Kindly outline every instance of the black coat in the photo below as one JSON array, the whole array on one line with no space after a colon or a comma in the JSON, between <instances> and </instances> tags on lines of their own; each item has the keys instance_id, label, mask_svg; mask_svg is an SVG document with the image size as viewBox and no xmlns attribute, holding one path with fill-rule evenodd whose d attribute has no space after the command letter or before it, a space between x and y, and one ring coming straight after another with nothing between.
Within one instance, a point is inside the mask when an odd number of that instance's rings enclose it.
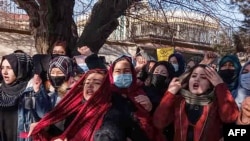
<instances>
[{"instance_id":1,"label":"black coat","mask_svg":"<svg viewBox=\"0 0 250 141\"><path fill-rule=\"evenodd\" d=\"M167 89L163 89L157 88L151 85L152 86L143 86L143 89L146 94L149 98L151 102L153 107L152 106L151 114L152 116L155 111L158 105L159 105L162 98L166 90Z\"/></svg>"},{"instance_id":2,"label":"black coat","mask_svg":"<svg viewBox=\"0 0 250 141\"><path fill-rule=\"evenodd\" d=\"M150 139L148 139L146 134L141 128L138 120L136 119L135 118L134 114L136 110L135 106L128 98L124 98L124 97L118 94L113 94L112 101L112 105L110 109L109 109L104 117L103 123L100 129L95 133L94 137L94 141L126 141L128 137L129 138L133 141L147 141Z\"/></svg>"}]
</instances>

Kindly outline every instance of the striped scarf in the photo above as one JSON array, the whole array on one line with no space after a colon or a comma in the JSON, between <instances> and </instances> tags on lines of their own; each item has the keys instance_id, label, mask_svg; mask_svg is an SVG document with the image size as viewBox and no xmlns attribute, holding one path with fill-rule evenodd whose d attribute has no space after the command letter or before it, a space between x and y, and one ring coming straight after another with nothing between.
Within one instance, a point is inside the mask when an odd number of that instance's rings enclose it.
<instances>
[{"instance_id":1,"label":"striped scarf","mask_svg":"<svg viewBox=\"0 0 250 141\"><path fill-rule=\"evenodd\" d=\"M0 95L0 107L11 107L16 105L18 100L22 95L26 87L28 82L32 75L32 62L31 57L24 53L13 53L2 57L3 58L1 64L2 65L3 60L5 60L6 59L10 64L16 76L16 81L11 84L7 84L3 81L1 86Z\"/></svg>"},{"instance_id":2,"label":"striped scarf","mask_svg":"<svg viewBox=\"0 0 250 141\"><path fill-rule=\"evenodd\" d=\"M200 105L202 106L207 105L212 102L215 97L214 94L214 90L210 91L210 92L199 95L195 94L193 94L189 91L184 89L181 89L180 92L183 97L184 97L186 102L190 104Z\"/></svg>"}]
</instances>

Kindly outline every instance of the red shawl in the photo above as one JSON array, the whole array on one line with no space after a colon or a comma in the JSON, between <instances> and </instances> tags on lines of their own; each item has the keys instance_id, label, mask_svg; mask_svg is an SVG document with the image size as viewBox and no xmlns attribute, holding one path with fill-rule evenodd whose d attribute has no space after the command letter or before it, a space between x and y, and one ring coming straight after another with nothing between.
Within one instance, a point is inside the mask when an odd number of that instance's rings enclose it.
<instances>
[{"instance_id":1,"label":"red shawl","mask_svg":"<svg viewBox=\"0 0 250 141\"><path fill-rule=\"evenodd\" d=\"M122 89L115 86L113 79L113 73L115 64L120 60L119 58L113 63L109 70L109 77L111 85L111 91L120 94L125 94L133 103L136 106L137 110L135 114L136 118L139 119L141 128L143 129L149 138L150 140L154 140L155 141L153 138L154 134L154 130L152 125L152 119L149 112L139 103L135 101L135 97L139 95L146 95L142 88L141 87L137 85L136 80L137 82L136 72L133 65L129 57L124 56L123 58L124 58L131 64L132 78L132 83L129 88L124 88Z\"/></svg>"},{"instance_id":2,"label":"red shawl","mask_svg":"<svg viewBox=\"0 0 250 141\"><path fill-rule=\"evenodd\" d=\"M98 70L93 70L84 75L77 83L66 95L55 108L44 117L40 121L33 131L32 134L34 141L47 141L58 138L64 139L66 138L70 141L78 141L82 140L87 141L93 141L93 136L95 131L100 128L104 116L106 112L111 105L111 94L109 91L109 86L110 84L107 76L104 81L104 82L97 92L87 101L84 103L82 102L83 98L83 83L86 78L89 74L97 71ZM74 119L66 129L63 134L58 137L51 137L45 132L45 128L49 126L65 119L73 113L78 113Z\"/></svg>"}]
</instances>

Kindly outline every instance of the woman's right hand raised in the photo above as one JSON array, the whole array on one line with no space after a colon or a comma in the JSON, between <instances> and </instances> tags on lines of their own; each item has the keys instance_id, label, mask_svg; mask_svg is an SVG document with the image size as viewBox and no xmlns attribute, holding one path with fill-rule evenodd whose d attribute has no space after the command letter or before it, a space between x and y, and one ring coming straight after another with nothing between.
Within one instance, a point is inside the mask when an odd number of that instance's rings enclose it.
<instances>
[{"instance_id":1,"label":"woman's right hand raised","mask_svg":"<svg viewBox=\"0 0 250 141\"><path fill-rule=\"evenodd\" d=\"M178 94L177 93L181 88L181 83L179 78L175 77L176 78L173 78L168 87L168 91L173 94L176 95L174 94Z\"/></svg>"}]
</instances>

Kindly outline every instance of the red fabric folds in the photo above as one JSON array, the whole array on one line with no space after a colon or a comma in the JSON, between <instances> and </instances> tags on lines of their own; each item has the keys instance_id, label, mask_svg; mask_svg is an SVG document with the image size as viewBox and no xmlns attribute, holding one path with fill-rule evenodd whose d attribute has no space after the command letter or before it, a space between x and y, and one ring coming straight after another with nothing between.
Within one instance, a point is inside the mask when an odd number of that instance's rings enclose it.
<instances>
[{"instance_id":1,"label":"red fabric folds","mask_svg":"<svg viewBox=\"0 0 250 141\"><path fill-rule=\"evenodd\" d=\"M93 135L96 130L100 128L104 116L111 105L111 94L109 90L109 77L106 77L102 85L96 93L87 101L83 103L83 83L87 76L91 73L98 71L99 70L91 70L81 78L59 103L56 107L43 118L40 121L31 134L34 140L35 141L47 141L58 138L64 139L66 138L70 141L78 141L82 140L87 141L93 141ZM73 113L78 113L74 119L71 123L66 129L63 134L58 137L52 137L44 130L49 126L65 119Z\"/></svg>"}]
</instances>

